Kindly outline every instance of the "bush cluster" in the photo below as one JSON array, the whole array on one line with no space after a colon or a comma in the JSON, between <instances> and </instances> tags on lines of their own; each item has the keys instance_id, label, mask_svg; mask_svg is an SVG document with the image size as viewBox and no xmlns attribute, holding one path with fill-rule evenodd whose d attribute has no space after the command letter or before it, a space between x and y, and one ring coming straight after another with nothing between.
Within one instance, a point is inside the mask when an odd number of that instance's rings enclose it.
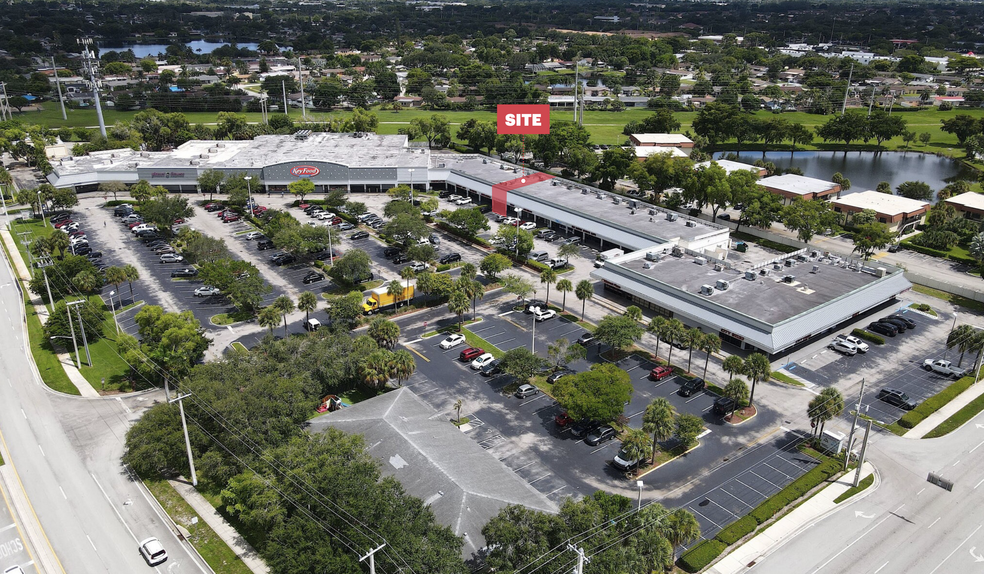
<instances>
[{"instance_id":1,"label":"bush cluster","mask_svg":"<svg viewBox=\"0 0 984 574\"><path fill-rule=\"evenodd\" d=\"M698 572L708 565L722 553L726 547L725 544L715 539L711 539L702 542L686 552L679 558L678 565L687 572L694 573Z\"/></svg>"},{"instance_id":2,"label":"bush cluster","mask_svg":"<svg viewBox=\"0 0 984 574\"><path fill-rule=\"evenodd\" d=\"M936 438L947 434L958 428L978 414L984 409L984 394L969 403L931 431L926 434L924 438Z\"/></svg>"},{"instance_id":3,"label":"bush cluster","mask_svg":"<svg viewBox=\"0 0 984 574\"><path fill-rule=\"evenodd\" d=\"M878 335L862 329L856 328L852 330L852 335L857 337L868 341L878 345L882 345L885 344L885 339Z\"/></svg>"}]
</instances>

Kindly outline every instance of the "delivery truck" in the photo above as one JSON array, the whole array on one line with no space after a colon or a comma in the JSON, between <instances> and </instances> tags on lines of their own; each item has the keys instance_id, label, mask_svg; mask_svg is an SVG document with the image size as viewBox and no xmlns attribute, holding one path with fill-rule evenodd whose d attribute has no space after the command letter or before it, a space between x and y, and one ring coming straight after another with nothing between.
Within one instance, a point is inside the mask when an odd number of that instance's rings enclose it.
<instances>
[{"instance_id":1,"label":"delivery truck","mask_svg":"<svg viewBox=\"0 0 984 574\"><path fill-rule=\"evenodd\" d=\"M391 307L400 302L405 302L411 299L414 295L414 284L403 285L402 292L396 296L390 295L388 286L384 286L372 289L363 305L363 311L365 315L370 315L384 309Z\"/></svg>"}]
</instances>

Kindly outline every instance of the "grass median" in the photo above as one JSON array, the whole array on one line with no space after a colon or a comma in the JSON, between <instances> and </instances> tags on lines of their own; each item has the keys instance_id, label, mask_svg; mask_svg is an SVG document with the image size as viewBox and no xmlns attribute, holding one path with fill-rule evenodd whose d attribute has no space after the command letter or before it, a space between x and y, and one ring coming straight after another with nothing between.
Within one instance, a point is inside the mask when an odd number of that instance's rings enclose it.
<instances>
[{"instance_id":1,"label":"grass median","mask_svg":"<svg viewBox=\"0 0 984 574\"><path fill-rule=\"evenodd\" d=\"M937 438L945 435L959 428L976 416L984 409L984 395L981 395L956 412L942 423L926 434L923 438Z\"/></svg>"}]
</instances>

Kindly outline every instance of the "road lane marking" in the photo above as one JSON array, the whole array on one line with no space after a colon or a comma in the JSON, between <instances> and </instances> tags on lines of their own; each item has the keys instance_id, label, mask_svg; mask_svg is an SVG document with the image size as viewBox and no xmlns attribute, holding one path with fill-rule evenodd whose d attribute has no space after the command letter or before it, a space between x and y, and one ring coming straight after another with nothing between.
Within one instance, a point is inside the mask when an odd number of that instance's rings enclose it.
<instances>
[{"instance_id":1,"label":"road lane marking","mask_svg":"<svg viewBox=\"0 0 984 574\"><path fill-rule=\"evenodd\" d=\"M87 538L94 551L96 551L98 554L98 551L92 540L89 536L90 535L86 535Z\"/></svg>"},{"instance_id":2,"label":"road lane marking","mask_svg":"<svg viewBox=\"0 0 984 574\"><path fill-rule=\"evenodd\" d=\"M411 347L404 347L406 348L417 355L422 359L426 361L426 362L430 362L430 359L429 359L423 355L423 354Z\"/></svg>"},{"instance_id":3,"label":"road lane marking","mask_svg":"<svg viewBox=\"0 0 984 574\"><path fill-rule=\"evenodd\" d=\"M939 517L931 523L927 528L927 529L931 529L941 518L942 517Z\"/></svg>"},{"instance_id":4,"label":"road lane marking","mask_svg":"<svg viewBox=\"0 0 984 574\"><path fill-rule=\"evenodd\" d=\"M889 562L887 560L885 563L876 570L875 570L873 574L878 574L881 570L885 568Z\"/></svg>"},{"instance_id":5,"label":"road lane marking","mask_svg":"<svg viewBox=\"0 0 984 574\"><path fill-rule=\"evenodd\" d=\"M892 515L888 515L883 518L838 552L815 570L812 572L815 574L841 555L868 534L887 520Z\"/></svg>"},{"instance_id":6,"label":"road lane marking","mask_svg":"<svg viewBox=\"0 0 984 574\"><path fill-rule=\"evenodd\" d=\"M980 442L982 443L979 443L968 452L971 453L972 453L978 448L982 445L984 445L984 441Z\"/></svg>"},{"instance_id":7,"label":"road lane marking","mask_svg":"<svg viewBox=\"0 0 984 574\"><path fill-rule=\"evenodd\" d=\"M971 533L938 564L929 574L933 574L955 553L979 530L981 529L982 525L977 526Z\"/></svg>"},{"instance_id":8,"label":"road lane marking","mask_svg":"<svg viewBox=\"0 0 984 574\"><path fill-rule=\"evenodd\" d=\"M62 487L60 486L59 485L59 489L63 497L63 498L67 500L67 496Z\"/></svg>"},{"instance_id":9,"label":"road lane marking","mask_svg":"<svg viewBox=\"0 0 984 574\"><path fill-rule=\"evenodd\" d=\"M916 496L919 496L925 489L925 487L922 489L918 492L917 492Z\"/></svg>"},{"instance_id":10,"label":"road lane marking","mask_svg":"<svg viewBox=\"0 0 984 574\"><path fill-rule=\"evenodd\" d=\"M984 479L983 479L977 483L974 488L976 490L983 482L984 484Z\"/></svg>"},{"instance_id":11,"label":"road lane marking","mask_svg":"<svg viewBox=\"0 0 984 574\"><path fill-rule=\"evenodd\" d=\"M39 443L38 445L39 449L43 457L44 455L46 459L46 456L43 450L43 449Z\"/></svg>"},{"instance_id":12,"label":"road lane marking","mask_svg":"<svg viewBox=\"0 0 984 574\"><path fill-rule=\"evenodd\" d=\"M960 460L958 460L951 466L957 466L955 465L959 464Z\"/></svg>"},{"instance_id":13,"label":"road lane marking","mask_svg":"<svg viewBox=\"0 0 984 574\"><path fill-rule=\"evenodd\" d=\"M22 409L20 409L23 417L26 421L27 417L25 411Z\"/></svg>"}]
</instances>

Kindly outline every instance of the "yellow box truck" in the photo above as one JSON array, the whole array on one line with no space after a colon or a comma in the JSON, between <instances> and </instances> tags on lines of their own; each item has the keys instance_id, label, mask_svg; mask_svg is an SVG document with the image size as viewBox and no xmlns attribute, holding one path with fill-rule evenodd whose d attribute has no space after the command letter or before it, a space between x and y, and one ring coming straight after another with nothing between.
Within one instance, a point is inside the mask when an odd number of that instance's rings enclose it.
<instances>
[{"instance_id":1,"label":"yellow box truck","mask_svg":"<svg viewBox=\"0 0 984 574\"><path fill-rule=\"evenodd\" d=\"M412 298L414 294L414 284L404 285L401 293L395 297L389 293L388 286L379 287L370 291L369 295L363 305L363 311L365 315L370 315L388 307L392 306L399 302L405 302Z\"/></svg>"}]
</instances>

